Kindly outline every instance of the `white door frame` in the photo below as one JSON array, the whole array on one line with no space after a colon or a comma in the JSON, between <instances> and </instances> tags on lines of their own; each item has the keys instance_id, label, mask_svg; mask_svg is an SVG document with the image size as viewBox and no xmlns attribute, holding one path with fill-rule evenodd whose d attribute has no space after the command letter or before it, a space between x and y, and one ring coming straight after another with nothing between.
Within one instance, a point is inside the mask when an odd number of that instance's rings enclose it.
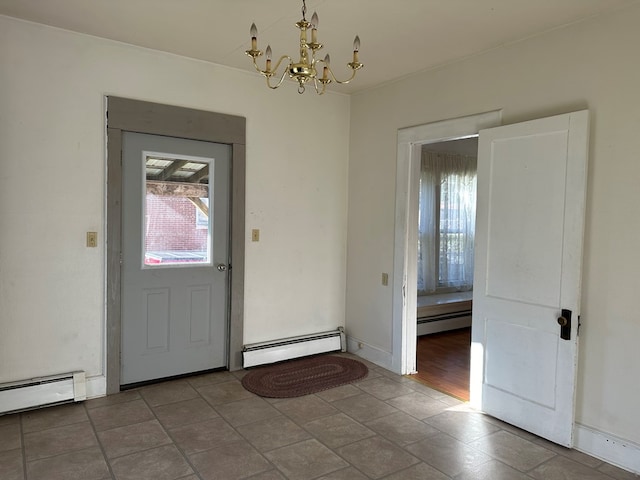
<instances>
[{"instance_id":1,"label":"white door frame","mask_svg":"<svg viewBox=\"0 0 640 480\"><path fill-rule=\"evenodd\" d=\"M392 312L392 371L403 375L416 372L416 349L417 325L416 321L417 301L417 254L418 224L418 189L420 166L420 154L422 145L477 136L479 130L502 125L502 110L496 110L484 113L405 128L398 130L397 152L394 256Z\"/></svg>"}]
</instances>

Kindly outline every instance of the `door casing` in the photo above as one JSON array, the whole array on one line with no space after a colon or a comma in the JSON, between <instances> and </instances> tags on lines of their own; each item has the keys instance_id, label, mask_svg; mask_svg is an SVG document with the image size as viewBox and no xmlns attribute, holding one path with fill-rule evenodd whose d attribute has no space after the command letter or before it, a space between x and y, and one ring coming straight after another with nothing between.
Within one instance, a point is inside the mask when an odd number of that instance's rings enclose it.
<instances>
[{"instance_id":1,"label":"door casing","mask_svg":"<svg viewBox=\"0 0 640 480\"><path fill-rule=\"evenodd\" d=\"M120 392L121 306L121 281L120 264L122 248L122 167L121 162L122 132L127 131L160 135L228 144L232 145L230 217L230 248L231 268L229 314L229 350L228 366L230 371L242 369L242 357L244 306L245 210L246 146L246 121L244 117L166 105L112 96L106 96L107 147L107 200L106 267L106 390L108 395Z\"/></svg>"}]
</instances>

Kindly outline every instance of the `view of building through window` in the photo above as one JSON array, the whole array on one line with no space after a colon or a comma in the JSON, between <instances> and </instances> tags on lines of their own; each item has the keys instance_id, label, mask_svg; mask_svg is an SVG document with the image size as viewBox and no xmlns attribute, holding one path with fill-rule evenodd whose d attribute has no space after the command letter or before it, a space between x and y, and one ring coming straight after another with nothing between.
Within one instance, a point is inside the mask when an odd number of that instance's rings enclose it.
<instances>
[{"instance_id":1,"label":"view of building through window","mask_svg":"<svg viewBox=\"0 0 640 480\"><path fill-rule=\"evenodd\" d=\"M211 226L209 211L209 162L168 158L153 155L146 158L146 196L144 204L145 213L144 218L144 264L148 266L158 266L190 263L210 264Z\"/></svg>"}]
</instances>

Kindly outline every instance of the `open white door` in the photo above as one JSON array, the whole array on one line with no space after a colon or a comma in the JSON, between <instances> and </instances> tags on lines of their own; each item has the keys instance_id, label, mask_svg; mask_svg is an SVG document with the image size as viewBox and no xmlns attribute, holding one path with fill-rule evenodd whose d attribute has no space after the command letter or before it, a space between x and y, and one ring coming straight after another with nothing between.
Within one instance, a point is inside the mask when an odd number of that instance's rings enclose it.
<instances>
[{"instance_id":1,"label":"open white door","mask_svg":"<svg viewBox=\"0 0 640 480\"><path fill-rule=\"evenodd\" d=\"M480 131L478 159L478 189L475 268L472 331L471 403L486 413L564 446L571 447L574 417L583 235L588 147L588 110ZM561 328L563 318L571 323Z\"/></svg>"}]
</instances>

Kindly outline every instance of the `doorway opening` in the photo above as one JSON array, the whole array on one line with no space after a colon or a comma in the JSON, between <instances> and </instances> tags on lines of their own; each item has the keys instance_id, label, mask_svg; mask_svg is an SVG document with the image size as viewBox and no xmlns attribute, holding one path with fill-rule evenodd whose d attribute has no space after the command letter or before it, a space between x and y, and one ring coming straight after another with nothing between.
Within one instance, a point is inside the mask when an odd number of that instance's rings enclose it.
<instances>
[{"instance_id":1,"label":"doorway opening","mask_svg":"<svg viewBox=\"0 0 640 480\"><path fill-rule=\"evenodd\" d=\"M465 401L469 401L469 369L471 341L470 329L471 325L476 204L477 164L478 137L473 136L468 138L425 144L421 146L418 205L417 326L417 372L414 378L436 389Z\"/></svg>"},{"instance_id":2,"label":"doorway opening","mask_svg":"<svg viewBox=\"0 0 640 480\"><path fill-rule=\"evenodd\" d=\"M420 169L423 145L433 144L476 137L481 129L490 128L501 124L501 111L494 111L405 128L398 131L397 167L396 184L396 223L395 234L392 321L393 341L392 369L401 374L414 374L417 370L417 318L418 260L417 256L418 234L418 208Z\"/></svg>"}]
</instances>

